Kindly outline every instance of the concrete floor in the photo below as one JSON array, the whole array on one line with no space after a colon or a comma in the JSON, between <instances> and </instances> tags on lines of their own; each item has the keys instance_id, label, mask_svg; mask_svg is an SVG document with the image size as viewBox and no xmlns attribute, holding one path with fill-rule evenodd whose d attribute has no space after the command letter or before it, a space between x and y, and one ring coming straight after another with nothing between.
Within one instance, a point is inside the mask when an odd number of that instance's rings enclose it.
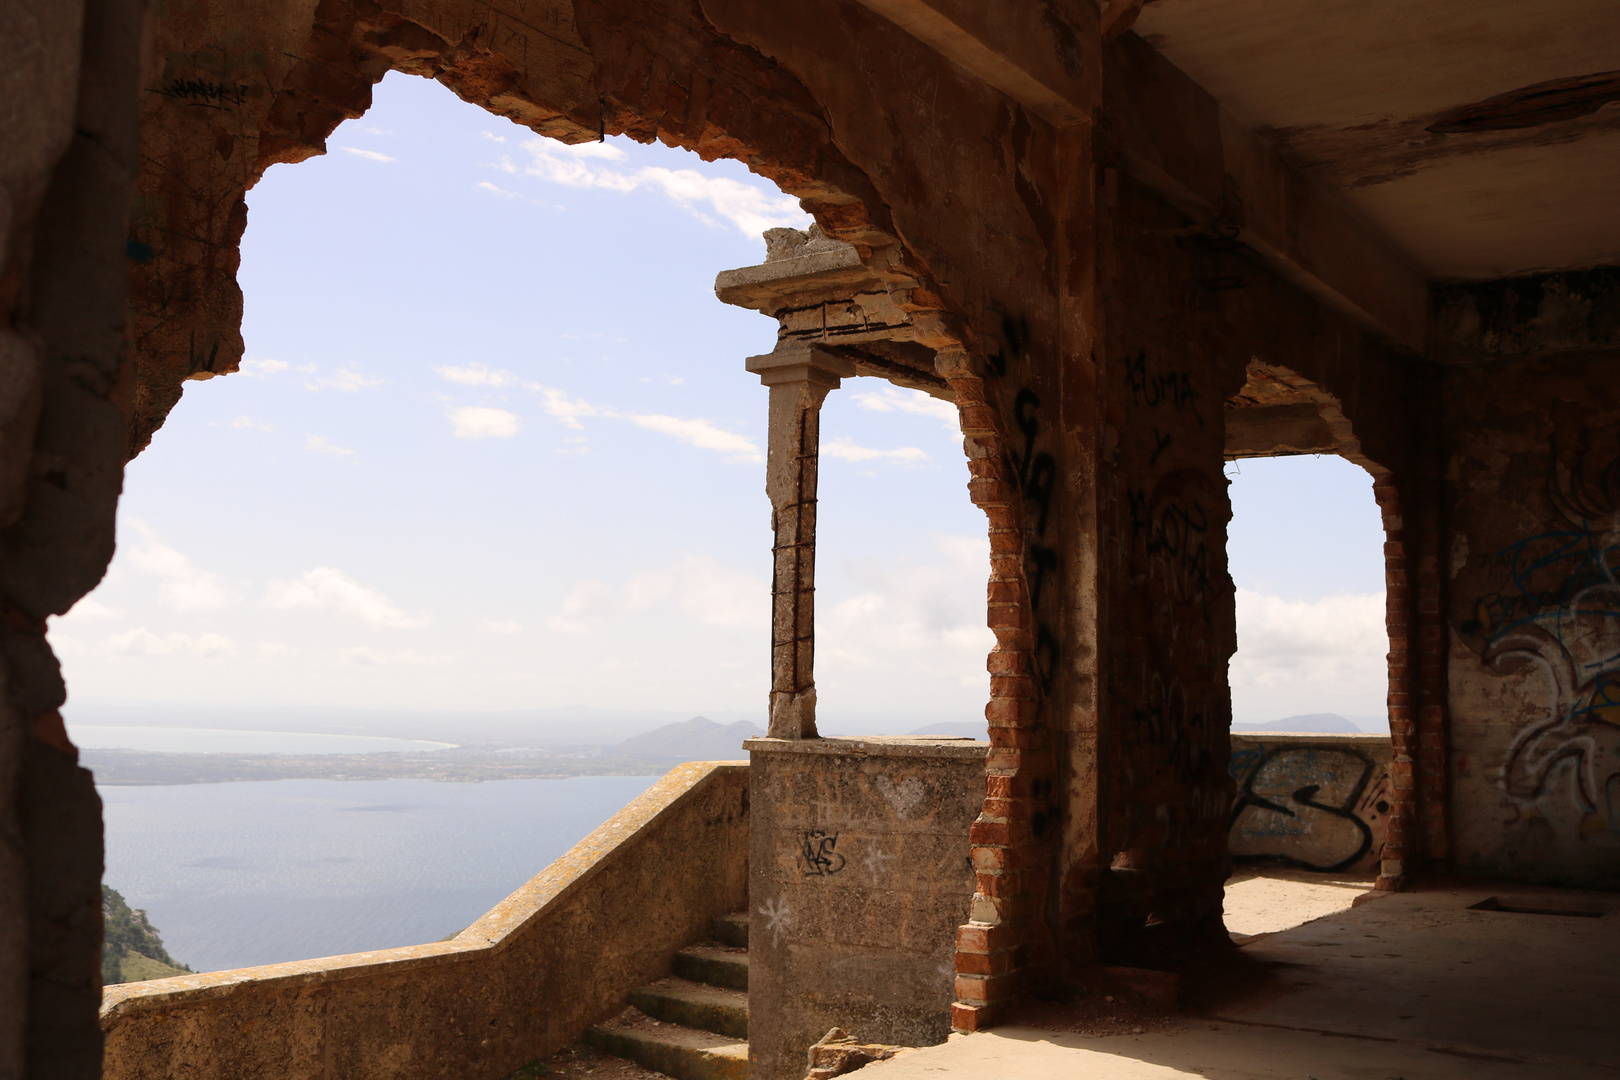
<instances>
[{"instance_id":1,"label":"concrete floor","mask_svg":"<svg viewBox=\"0 0 1620 1080\"><path fill-rule=\"evenodd\" d=\"M1242 949L1274 977L1267 988L1185 1018L1180 1030L1098 1037L1011 1026L953 1040L863 1069L863 1080L944 1080L952 1076L1014 1080L1083 1077L1092 1080L1483 1080L1613 1080L1620 1076L1620 896L1561 890L1468 886L1382 895L1295 927L1252 939ZM1471 908L1493 896L1509 907L1604 910L1602 918Z\"/></svg>"}]
</instances>

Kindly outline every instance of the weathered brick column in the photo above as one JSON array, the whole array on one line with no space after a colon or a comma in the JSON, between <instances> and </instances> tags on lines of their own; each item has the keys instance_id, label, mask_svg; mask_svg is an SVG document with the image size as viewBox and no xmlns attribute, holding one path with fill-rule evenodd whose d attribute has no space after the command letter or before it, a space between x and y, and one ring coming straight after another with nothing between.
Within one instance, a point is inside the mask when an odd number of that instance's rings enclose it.
<instances>
[{"instance_id":1,"label":"weathered brick column","mask_svg":"<svg viewBox=\"0 0 1620 1080\"><path fill-rule=\"evenodd\" d=\"M772 353L747 359L747 367L770 389L766 490L771 501L774 538L773 553L772 680L770 696L769 737L790 739L816 738L814 674L814 579L820 407L827 393L840 385L841 377L854 375L853 365L822 347L806 344L784 344Z\"/></svg>"}]
</instances>

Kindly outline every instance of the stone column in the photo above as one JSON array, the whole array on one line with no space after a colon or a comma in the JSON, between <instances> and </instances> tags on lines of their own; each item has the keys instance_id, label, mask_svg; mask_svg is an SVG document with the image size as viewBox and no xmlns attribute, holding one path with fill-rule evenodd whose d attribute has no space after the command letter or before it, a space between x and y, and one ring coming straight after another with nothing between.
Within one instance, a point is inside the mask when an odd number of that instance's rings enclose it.
<instances>
[{"instance_id":1,"label":"stone column","mask_svg":"<svg viewBox=\"0 0 1620 1080\"><path fill-rule=\"evenodd\" d=\"M772 353L747 359L747 367L770 389L766 489L772 504L773 550L772 680L768 736L789 739L816 738L813 666L814 638L814 578L820 406L827 393L840 385L841 378L855 374L852 363L815 344L784 344Z\"/></svg>"}]
</instances>

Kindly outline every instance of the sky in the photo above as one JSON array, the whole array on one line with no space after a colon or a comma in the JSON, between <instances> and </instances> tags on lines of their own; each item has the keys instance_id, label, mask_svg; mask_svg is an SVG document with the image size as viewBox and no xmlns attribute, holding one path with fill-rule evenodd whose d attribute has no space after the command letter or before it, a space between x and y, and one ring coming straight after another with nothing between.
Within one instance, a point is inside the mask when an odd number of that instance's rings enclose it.
<instances>
[{"instance_id":1,"label":"sky","mask_svg":"<svg viewBox=\"0 0 1620 1080\"><path fill-rule=\"evenodd\" d=\"M715 273L763 260L763 228L810 223L794 201L739 165L618 138L569 149L460 101L440 85L395 72L378 85L372 110L333 133L326 156L272 168L251 192L241 263L246 351L240 374L187 384L184 398L126 475L117 554L103 584L49 630L70 685L69 722L77 705L328 707L486 711L568 706L763 715L768 688L770 512L763 488L766 394L743 360L773 348L775 320L718 302L711 291ZM952 406L877 380L848 379L823 411L818 570L817 685L822 715L892 713L916 722L980 720L988 691L984 599L988 557L984 518L967 500L967 474ZM1233 485L1232 569L1239 590L1240 652L1232 671L1238 720L1334 710L1355 717L1383 712L1381 536L1366 474L1335 458L1245 462Z\"/></svg>"}]
</instances>

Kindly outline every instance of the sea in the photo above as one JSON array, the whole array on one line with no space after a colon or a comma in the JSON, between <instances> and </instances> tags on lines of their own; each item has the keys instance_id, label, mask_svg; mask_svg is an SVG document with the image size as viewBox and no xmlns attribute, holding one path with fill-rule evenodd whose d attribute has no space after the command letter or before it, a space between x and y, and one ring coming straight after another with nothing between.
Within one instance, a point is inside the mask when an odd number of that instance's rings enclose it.
<instances>
[{"instance_id":1,"label":"sea","mask_svg":"<svg viewBox=\"0 0 1620 1080\"><path fill-rule=\"evenodd\" d=\"M119 891L132 907L145 910L175 960L203 972L439 941L464 929L649 787L657 776L592 776L460 783L397 779L358 781L294 780L163 786L100 786L106 826L106 883ZM319 736L298 745L341 753Z\"/></svg>"}]
</instances>

